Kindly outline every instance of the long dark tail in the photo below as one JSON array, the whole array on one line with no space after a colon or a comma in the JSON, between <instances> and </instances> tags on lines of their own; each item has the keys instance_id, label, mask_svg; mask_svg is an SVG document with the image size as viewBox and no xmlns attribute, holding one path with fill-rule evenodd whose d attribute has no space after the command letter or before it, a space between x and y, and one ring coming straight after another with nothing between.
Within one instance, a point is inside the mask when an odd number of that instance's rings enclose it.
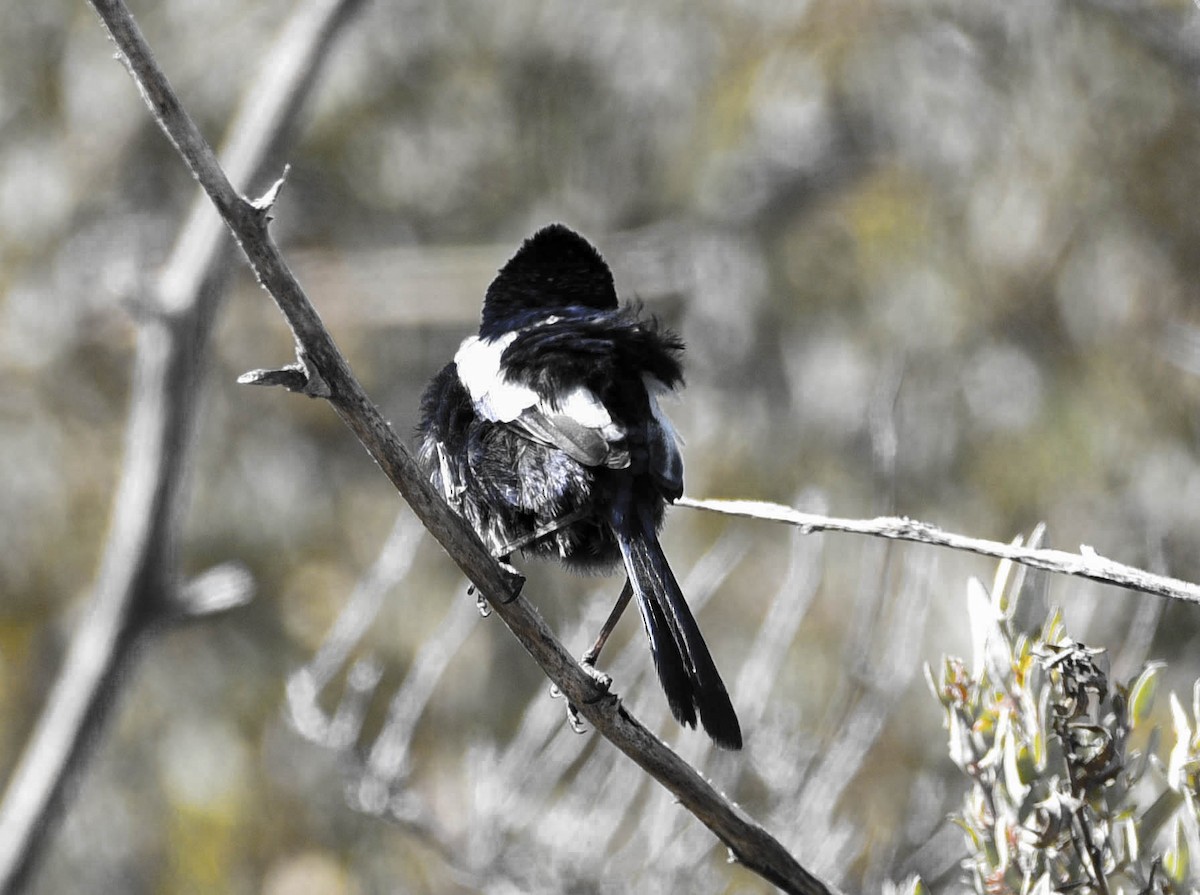
<instances>
[{"instance_id":1,"label":"long dark tail","mask_svg":"<svg viewBox=\"0 0 1200 895\"><path fill-rule=\"evenodd\" d=\"M658 675L673 715L681 724L694 728L698 714L703 728L717 745L734 750L742 748L742 735L736 714L701 633L658 541L654 526L647 513L634 510L627 517L614 519L614 527L629 578L636 596Z\"/></svg>"}]
</instances>

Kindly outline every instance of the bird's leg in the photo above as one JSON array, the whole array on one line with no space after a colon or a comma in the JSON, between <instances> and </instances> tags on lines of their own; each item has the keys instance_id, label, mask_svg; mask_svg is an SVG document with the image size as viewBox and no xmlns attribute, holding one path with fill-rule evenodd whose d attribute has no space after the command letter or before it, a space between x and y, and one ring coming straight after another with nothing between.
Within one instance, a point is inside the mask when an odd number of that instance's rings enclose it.
<instances>
[{"instance_id":1,"label":"bird's leg","mask_svg":"<svg viewBox=\"0 0 1200 895\"><path fill-rule=\"evenodd\" d=\"M629 579L627 578L614 606L592 646L585 653L582 658L581 663L584 668L594 674L594 667L604 646L628 605L633 593L632 585Z\"/></svg>"},{"instance_id":2,"label":"bird's leg","mask_svg":"<svg viewBox=\"0 0 1200 895\"><path fill-rule=\"evenodd\" d=\"M633 593L631 581L627 578L614 606L604 624L596 640L583 656L580 663L582 670L590 676L602 692L602 697L609 695L612 683L612 677L596 669L595 665L604 646L629 603ZM567 710L567 719L569 725L576 734L586 732L577 707L568 701Z\"/></svg>"}]
</instances>

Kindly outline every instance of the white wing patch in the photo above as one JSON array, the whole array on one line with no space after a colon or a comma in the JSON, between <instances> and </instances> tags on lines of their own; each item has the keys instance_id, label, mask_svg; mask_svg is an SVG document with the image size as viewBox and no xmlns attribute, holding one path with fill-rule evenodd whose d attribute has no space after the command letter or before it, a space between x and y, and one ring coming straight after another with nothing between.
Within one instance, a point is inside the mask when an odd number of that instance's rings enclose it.
<instances>
[{"instance_id":1,"label":"white wing patch","mask_svg":"<svg viewBox=\"0 0 1200 895\"><path fill-rule=\"evenodd\" d=\"M459 379L470 393L477 412L485 419L495 422L512 422L527 408L535 406L539 401L538 395L528 386L510 381L500 371L500 360L503 353L519 333L511 332L495 340L486 340L473 336L464 340L455 356Z\"/></svg>"},{"instance_id":2,"label":"white wing patch","mask_svg":"<svg viewBox=\"0 0 1200 895\"><path fill-rule=\"evenodd\" d=\"M541 410L547 414L566 415L587 428L602 429L615 425L609 411L592 391L580 386L572 390L560 401L556 412L548 403L542 402Z\"/></svg>"},{"instance_id":3,"label":"white wing patch","mask_svg":"<svg viewBox=\"0 0 1200 895\"><path fill-rule=\"evenodd\" d=\"M556 445L570 456L587 466L605 465L611 468L623 468L629 465L630 457L624 441L626 434L624 427L614 421L608 409L591 390L580 386L571 390L555 405L543 400L522 415L518 421L534 438Z\"/></svg>"},{"instance_id":4,"label":"white wing patch","mask_svg":"<svg viewBox=\"0 0 1200 895\"><path fill-rule=\"evenodd\" d=\"M560 398L556 405L541 397L529 386L509 380L501 369L501 356L520 332L512 332L494 340L487 340L474 336L464 340L455 356L458 377L471 396L476 412L489 421L513 424L533 440L556 446L578 461L589 466L605 465L619 469L629 464L629 455L623 444L625 432L594 392L581 386L576 387Z\"/></svg>"}]
</instances>

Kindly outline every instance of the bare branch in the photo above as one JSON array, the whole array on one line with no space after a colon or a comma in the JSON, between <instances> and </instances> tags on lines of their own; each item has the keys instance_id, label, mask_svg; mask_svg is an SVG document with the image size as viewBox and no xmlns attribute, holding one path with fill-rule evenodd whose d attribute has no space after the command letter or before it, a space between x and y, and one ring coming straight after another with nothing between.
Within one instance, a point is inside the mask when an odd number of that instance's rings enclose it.
<instances>
[{"instance_id":1,"label":"bare branch","mask_svg":"<svg viewBox=\"0 0 1200 895\"><path fill-rule=\"evenodd\" d=\"M716 792L701 776L624 710L613 695L602 692L569 654L533 607L519 595L524 579L495 561L473 530L447 506L362 389L268 233L266 215L233 191L215 158L159 70L130 13L119 0L91 0L118 44L154 115L235 234L261 282L278 304L304 353L305 368L317 371L330 390L329 401L416 513L547 674L595 728L678 797L681 802L727 844L736 858L787 892L826 893L831 890L801 866L781 844L736 806Z\"/></svg>"},{"instance_id":2,"label":"bare branch","mask_svg":"<svg viewBox=\"0 0 1200 895\"><path fill-rule=\"evenodd\" d=\"M56 683L10 781L0 809L0 893L14 893L23 886L45 846L67 800L70 781L82 772L90 745L96 743L142 634L167 621L229 609L250 598L250 582L244 570L226 565L188 584L179 583L175 560L185 495L184 485L208 340L225 277L229 243L209 203L201 197L193 206L156 286L153 306L142 307L126 446L110 531L88 608L74 633ZM286 132L332 38L357 0L312 0L297 11L264 63L264 73L229 131L227 168L238 182L259 178ZM146 95L156 105L175 103L169 91Z\"/></svg>"},{"instance_id":3,"label":"bare branch","mask_svg":"<svg viewBox=\"0 0 1200 895\"><path fill-rule=\"evenodd\" d=\"M698 499L683 497L675 505L719 513L793 525L806 532L837 531L935 545L1013 561L1031 567L1074 576L1178 600L1200 603L1200 585L1148 572L1101 556L1087 545L1081 545L1079 553L1034 548L976 538L944 531L935 526L904 517L879 517L868 520L837 518L802 512L786 506L769 502L742 500Z\"/></svg>"},{"instance_id":4,"label":"bare branch","mask_svg":"<svg viewBox=\"0 0 1200 895\"><path fill-rule=\"evenodd\" d=\"M376 560L356 586L314 657L289 677L286 689L289 717L296 730L308 740L328 748L340 749L355 741L361 732L358 725L351 727L346 723L350 713L340 705L332 718L323 711L318 701L321 694L347 662L374 621L388 592L406 576L412 565L423 528L407 513L401 513ZM358 674L351 673L350 682L362 683L367 674L361 667ZM357 691L350 685L351 695Z\"/></svg>"}]
</instances>

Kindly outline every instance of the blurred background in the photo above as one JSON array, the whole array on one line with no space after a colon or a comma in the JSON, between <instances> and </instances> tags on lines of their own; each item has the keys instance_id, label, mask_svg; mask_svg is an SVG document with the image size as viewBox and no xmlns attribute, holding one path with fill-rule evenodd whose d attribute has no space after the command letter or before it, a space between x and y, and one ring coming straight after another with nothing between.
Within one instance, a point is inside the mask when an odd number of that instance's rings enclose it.
<instances>
[{"instance_id":1,"label":"blurred background","mask_svg":"<svg viewBox=\"0 0 1200 895\"><path fill-rule=\"evenodd\" d=\"M860 0L613 3L451 1L368 3L342 35L304 116L273 230L363 384L408 438L422 387L476 326L483 289L526 234L554 219L583 231L612 263L621 294L642 299L687 341L688 389L670 411L684 439L689 495L773 500L846 517L906 514L966 534L1006 541L1044 520L1050 544L1200 580L1200 323L1194 286L1200 267L1200 16L1192 2ZM445 554L405 525L401 501L328 406L280 391L235 386L239 373L291 360L291 334L240 261L215 337L181 558L189 571L240 559L259 583L250 607L154 639L129 676L111 724L32 891L303 893L601 891L765 892L766 883L727 863L716 840L591 736L570 733L538 670L497 620L482 620ZM0 779L6 779L37 716L97 569L122 451L136 325L129 309L164 259L196 187L148 114L92 12L83 3L50 0L0 10ZM688 590L746 727L746 752L722 757L667 718L635 618L624 620L610 665L623 700L817 871L858 890L917 871L939 890L954 891L962 836L944 820L963 792L921 666L969 650L965 604L968 577L992 578L985 559L843 535L801 538L778 526L673 509L663 542ZM291 3L165 0L133 9L188 109L216 140ZM1072 579L1039 579L1075 637L1109 649L1118 678L1152 657L1170 661L1170 686L1187 692L1200 671L1197 609ZM621 583L529 565L528 594L576 653L585 649ZM300 678L351 595L378 584L379 614L306 703ZM384 807L368 759L397 693L405 696L404 758L383 775ZM347 692L362 722L335 736L302 708L331 710Z\"/></svg>"}]
</instances>

